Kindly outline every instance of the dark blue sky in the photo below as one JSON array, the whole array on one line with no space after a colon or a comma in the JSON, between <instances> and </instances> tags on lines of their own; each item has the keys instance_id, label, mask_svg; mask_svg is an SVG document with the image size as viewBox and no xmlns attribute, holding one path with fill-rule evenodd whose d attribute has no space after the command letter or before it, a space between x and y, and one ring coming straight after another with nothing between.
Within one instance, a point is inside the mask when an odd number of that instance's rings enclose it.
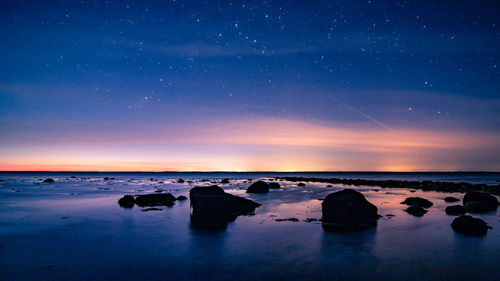
<instances>
[{"instance_id":1,"label":"dark blue sky","mask_svg":"<svg viewBox=\"0 0 500 281\"><path fill-rule=\"evenodd\" d=\"M120 167L116 162L139 163L154 163L149 169L180 169L186 165L195 169L220 169L209 159L222 154L227 158L225 169L264 169L248 159L248 155L267 155L277 164L292 163L306 159L323 163L315 169L357 169L360 159L372 159L371 164L359 169L381 170L380 160L398 158L393 169L500 169L500 149L498 142L500 134L500 4L496 1L118 1L1 1L0 6L1 45L0 78L0 124L4 156L1 160L5 169L29 163L36 167L36 161L50 155L59 155L59 164L85 162L91 167ZM363 147L380 146L370 140L403 138L411 135L427 136L395 151L381 152L375 148L361 156L358 147L349 146L360 138L369 140ZM279 132L280 126L295 128L298 136L315 126L323 126L316 133L331 129L341 134L356 133L340 147L334 134L320 143L328 143L327 148L315 142L320 136L312 135L310 140L290 138L286 132ZM243 135L234 129L261 122L265 125L254 128L254 136L262 136L263 142L229 140ZM436 159L411 160L424 146L426 158L437 153ZM464 140L444 150L440 145L456 138ZM225 136L209 137L211 129L215 131L225 130ZM123 145L116 153L108 148ZM441 158L456 155L446 163ZM342 166L346 159L352 160L351 165ZM269 166L280 171L280 164ZM135 156L129 161L126 151Z\"/></svg>"}]
</instances>

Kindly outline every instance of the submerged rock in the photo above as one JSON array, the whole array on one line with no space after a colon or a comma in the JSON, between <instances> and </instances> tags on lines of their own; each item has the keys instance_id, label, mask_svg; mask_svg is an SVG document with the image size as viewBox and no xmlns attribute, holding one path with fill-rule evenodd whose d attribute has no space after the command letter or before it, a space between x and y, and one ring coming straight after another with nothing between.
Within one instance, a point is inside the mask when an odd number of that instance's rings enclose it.
<instances>
[{"instance_id":1,"label":"submerged rock","mask_svg":"<svg viewBox=\"0 0 500 281\"><path fill-rule=\"evenodd\" d=\"M461 216L454 219L451 225L452 229L457 232L468 235L474 235L478 236L486 234L489 227L483 220L466 215Z\"/></svg>"},{"instance_id":2,"label":"submerged rock","mask_svg":"<svg viewBox=\"0 0 500 281\"><path fill-rule=\"evenodd\" d=\"M48 183L54 183L55 181L55 180L51 178L46 178L48 179L43 180L43 182Z\"/></svg>"},{"instance_id":3,"label":"submerged rock","mask_svg":"<svg viewBox=\"0 0 500 281\"><path fill-rule=\"evenodd\" d=\"M427 210L420 206L416 205L413 205L409 207L404 211L414 216L421 217L427 213Z\"/></svg>"},{"instance_id":4,"label":"submerged rock","mask_svg":"<svg viewBox=\"0 0 500 281\"><path fill-rule=\"evenodd\" d=\"M305 186L305 183L298 183L298 186L301 187Z\"/></svg>"},{"instance_id":5,"label":"submerged rock","mask_svg":"<svg viewBox=\"0 0 500 281\"><path fill-rule=\"evenodd\" d=\"M272 189L277 189L281 188L280 184L276 182L270 182L268 185L269 188Z\"/></svg>"},{"instance_id":6,"label":"submerged rock","mask_svg":"<svg viewBox=\"0 0 500 281\"><path fill-rule=\"evenodd\" d=\"M492 195L485 192L471 191L466 193L463 199L463 204L466 208L468 212L475 212L479 213L491 211L496 210L498 206L498 201L496 197Z\"/></svg>"},{"instance_id":7,"label":"submerged rock","mask_svg":"<svg viewBox=\"0 0 500 281\"><path fill-rule=\"evenodd\" d=\"M189 193L192 210L191 217L191 224L194 228L211 229L216 230L225 229L228 223L234 220L241 215L246 215L252 213L260 204L245 198L225 193L223 189L216 185L210 186L202 186L192 188Z\"/></svg>"},{"instance_id":8,"label":"submerged rock","mask_svg":"<svg viewBox=\"0 0 500 281\"><path fill-rule=\"evenodd\" d=\"M464 206L460 205L454 205L450 206L447 206L445 210L446 214L451 215L461 215L466 213L466 209Z\"/></svg>"},{"instance_id":9,"label":"submerged rock","mask_svg":"<svg viewBox=\"0 0 500 281\"><path fill-rule=\"evenodd\" d=\"M284 221L299 222L299 219L295 218L288 218L284 219L275 219L275 221L280 222Z\"/></svg>"},{"instance_id":10,"label":"submerged rock","mask_svg":"<svg viewBox=\"0 0 500 281\"><path fill-rule=\"evenodd\" d=\"M260 180L252 184L247 188L246 192L249 193L265 193L269 192L269 185L265 182Z\"/></svg>"},{"instance_id":11,"label":"submerged rock","mask_svg":"<svg viewBox=\"0 0 500 281\"><path fill-rule=\"evenodd\" d=\"M352 189L347 189L340 191L331 193L322 201L322 224L324 229L328 231L351 231L371 227L376 225L378 217L377 212L378 211L377 207L367 201L361 193Z\"/></svg>"},{"instance_id":12,"label":"submerged rock","mask_svg":"<svg viewBox=\"0 0 500 281\"><path fill-rule=\"evenodd\" d=\"M444 201L447 202L451 203L460 201L460 199L453 197L445 197Z\"/></svg>"},{"instance_id":13,"label":"submerged rock","mask_svg":"<svg viewBox=\"0 0 500 281\"><path fill-rule=\"evenodd\" d=\"M401 204L404 204L412 206L419 206L424 208L428 208L432 206L433 204L432 202L426 199L418 197L408 197L410 198L406 198Z\"/></svg>"},{"instance_id":14,"label":"submerged rock","mask_svg":"<svg viewBox=\"0 0 500 281\"><path fill-rule=\"evenodd\" d=\"M187 200L187 197L182 195L180 196L179 196L175 199L181 201L183 200Z\"/></svg>"},{"instance_id":15,"label":"submerged rock","mask_svg":"<svg viewBox=\"0 0 500 281\"><path fill-rule=\"evenodd\" d=\"M136 204L141 207L150 206L173 206L176 199L172 194L168 193L164 194L163 193L161 194L152 194L140 195L135 198L135 204Z\"/></svg>"},{"instance_id":16,"label":"submerged rock","mask_svg":"<svg viewBox=\"0 0 500 281\"><path fill-rule=\"evenodd\" d=\"M224 184L228 184L230 182L229 178L225 178L221 180L220 183Z\"/></svg>"},{"instance_id":17,"label":"submerged rock","mask_svg":"<svg viewBox=\"0 0 500 281\"><path fill-rule=\"evenodd\" d=\"M126 195L124 196L118 200L118 204L122 207L127 208L132 208L134 205L135 201L133 196L131 195Z\"/></svg>"},{"instance_id":18,"label":"submerged rock","mask_svg":"<svg viewBox=\"0 0 500 281\"><path fill-rule=\"evenodd\" d=\"M183 183L186 181L182 179L178 179L177 182L178 183Z\"/></svg>"}]
</instances>

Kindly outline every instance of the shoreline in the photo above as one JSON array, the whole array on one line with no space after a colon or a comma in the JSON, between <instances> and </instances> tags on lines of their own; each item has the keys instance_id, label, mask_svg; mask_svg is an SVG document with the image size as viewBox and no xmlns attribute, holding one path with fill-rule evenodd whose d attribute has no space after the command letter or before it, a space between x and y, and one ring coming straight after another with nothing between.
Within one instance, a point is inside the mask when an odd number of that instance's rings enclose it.
<instances>
[{"instance_id":1,"label":"shoreline","mask_svg":"<svg viewBox=\"0 0 500 281\"><path fill-rule=\"evenodd\" d=\"M500 195L500 184L496 185L478 184L473 184L466 182L454 183L456 182L426 181L415 181L393 180L377 180L355 179L329 178L316 178L294 177L275 177L276 180L284 180L294 182L317 182L335 184L341 184L359 186L378 186L384 188L406 188L417 189L427 191L456 192L465 193L471 191L483 191L494 194Z\"/></svg>"}]
</instances>

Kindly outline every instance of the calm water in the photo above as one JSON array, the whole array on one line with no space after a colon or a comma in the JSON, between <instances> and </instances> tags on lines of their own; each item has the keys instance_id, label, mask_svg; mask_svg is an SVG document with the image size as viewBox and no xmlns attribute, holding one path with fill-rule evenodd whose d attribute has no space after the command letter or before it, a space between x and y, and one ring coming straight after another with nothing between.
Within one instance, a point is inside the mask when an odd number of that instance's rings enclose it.
<instances>
[{"instance_id":1,"label":"calm water","mask_svg":"<svg viewBox=\"0 0 500 281\"><path fill-rule=\"evenodd\" d=\"M122 174L86 173L22 173L14 174L2 173L0 185L0 274L2 280L143 280L248 280L263 279L286 280L318 280L327 279L358 280L362 279L407 280L500 280L500 211L478 215L494 228L484 237L468 237L454 233L450 226L453 217L445 215L444 196L453 196L462 199L463 194L418 191L411 193L406 189L357 187L376 206L383 217L376 228L356 233L340 234L324 232L319 222L303 222L306 218L321 218L321 198L346 186L309 183L304 189L291 182L280 182L285 189L272 191L268 194L250 195L245 193L246 179L259 179L280 175L380 179L433 180L496 184L500 177L499 173L248 173L168 173L162 174L126 173ZM191 186L208 184L199 179L219 180L226 177L232 179L231 184L220 185L229 193L245 197L262 204L256 211L254 216L241 216L224 231L214 232L191 229L189 222L189 201L176 202L175 206L158 211L145 212L136 206L129 210L121 208L115 202L125 194L142 194L152 192L159 188L177 195L187 195ZM422 219L404 213L405 206L398 203L408 196L421 196L435 203ZM300 222L278 222L274 219L296 217ZM53 177L57 183L40 183L40 179ZM195 183L172 183L180 177ZM116 178L110 181L103 181L105 176Z\"/></svg>"}]
</instances>

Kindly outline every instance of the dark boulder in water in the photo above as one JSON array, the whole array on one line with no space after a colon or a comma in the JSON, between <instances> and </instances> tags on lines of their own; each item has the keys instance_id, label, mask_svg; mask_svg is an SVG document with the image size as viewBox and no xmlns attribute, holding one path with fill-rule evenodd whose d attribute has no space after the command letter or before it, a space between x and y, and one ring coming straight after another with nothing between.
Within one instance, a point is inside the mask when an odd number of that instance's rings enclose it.
<instances>
[{"instance_id":1,"label":"dark boulder in water","mask_svg":"<svg viewBox=\"0 0 500 281\"><path fill-rule=\"evenodd\" d=\"M483 220L466 215L461 216L454 219L451 225L452 229L457 232L468 235L472 235L479 236L486 234L489 227Z\"/></svg>"},{"instance_id":2,"label":"dark boulder in water","mask_svg":"<svg viewBox=\"0 0 500 281\"><path fill-rule=\"evenodd\" d=\"M447 202L451 203L460 201L460 199L453 197L445 197L444 201Z\"/></svg>"},{"instance_id":3,"label":"dark boulder in water","mask_svg":"<svg viewBox=\"0 0 500 281\"><path fill-rule=\"evenodd\" d=\"M466 209L464 206L460 205L454 205L450 206L447 206L445 210L446 214L451 215L462 215L466 213Z\"/></svg>"},{"instance_id":4,"label":"dark boulder in water","mask_svg":"<svg viewBox=\"0 0 500 281\"><path fill-rule=\"evenodd\" d=\"M173 206L176 199L172 194L168 193L164 194L152 194L140 195L135 198L135 204L136 204L141 207L152 206Z\"/></svg>"},{"instance_id":5,"label":"dark boulder in water","mask_svg":"<svg viewBox=\"0 0 500 281\"><path fill-rule=\"evenodd\" d=\"M195 228L218 230L225 229L228 223L235 220L238 216L252 213L260 204L245 198L225 193L223 189L216 185L210 186L202 186L192 188L189 193L192 210L191 217L191 225Z\"/></svg>"},{"instance_id":6,"label":"dark boulder in water","mask_svg":"<svg viewBox=\"0 0 500 281\"><path fill-rule=\"evenodd\" d=\"M432 206L433 204L432 202L426 199L418 197L408 197L410 198L406 198L401 204L404 204L412 206L419 206L424 208L428 208Z\"/></svg>"},{"instance_id":7,"label":"dark boulder in water","mask_svg":"<svg viewBox=\"0 0 500 281\"><path fill-rule=\"evenodd\" d=\"M298 183L298 186L301 187L305 186L305 183Z\"/></svg>"},{"instance_id":8,"label":"dark boulder in water","mask_svg":"<svg viewBox=\"0 0 500 281\"><path fill-rule=\"evenodd\" d=\"M262 181L259 180L248 187L246 191L248 193L265 193L269 192L269 186L266 182Z\"/></svg>"},{"instance_id":9,"label":"dark boulder in water","mask_svg":"<svg viewBox=\"0 0 500 281\"><path fill-rule=\"evenodd\" d=\"M134 205L135 201L133 196L131 195L126 195L124 196L118 200L118 204L122 207L127 208L132 208Z\"/></svg>"},{"instance_id":10,"label":"dark boulder in water","mask_svg":"<svg viewBox=\"0 0 500 281\"><path fill-rule=\"evenodd\" d=\"M186 181L182 179L178 179L177 182L178 183L183 183Z\"/></svg>"},{"instance_id":11,"label":"dark boulder in water","mask_svg":"<svg viewBox=\"0 0 500 281\"><path fill-rule=\"evenodd\" d=\"M180 196L179 196L175 199L181 201L183 200L187 200L187 197L182 195Z\"/></svg>"},{"instance_id":12,"label":"dark boulder in water","mask_svg":"<svg viewBox=\"0 0 500 281\"><path fill-rule=\"evenodd\" d=\"M471 191L466 193L463 199L463 204L466 208L468 212L476 212L480 213L485 212L496 210L498 206L498 201L496 197L492 195L485 192Z\"/></svg>"},{"instance_id":13,"label":"dark boulder in water","mask_svg":"<svg viewBox=\"0 0 500 281\"><path fill-rule=\"evenodd\" d=\"M416 205L413 205L409 207L404 211L414 216L421 217L427 213L427 210L420 206Z\"/></svg>"},{"instance_id":14,"label":"dark boulder in water","mask_svg":"<svg viewBox=\"0 0 500 281\"><path fill-rule=\"evenodd\" d=\"M229 178L225 178L221 180L220 183L224 184L228 184L230 182Z\"/></svg>"},{"instance_id":15,"label":"dark boulder in water","mask_svg":"<svg viewBox=\"0 0 500 281\"><path fill-rule=\"evenodd\" d=\"M331 231L353 231L375 226L378 220L377 207L372 204L359 192L352 189L346 189L341 191L331 193L322 201L322 223L324 230Z\"/></svg>"},{"instance_id":16,"label":"dark boulder in water","mask_svg":"<svg viewBox=\"0 0 500 281\"><path fill-rule=\"evenodd\" d=\"M55 180L51 178L46 178L48 179L43 180L43 182L48 183L54 183L55 181Z\"/></svg>"},{"instance_id":17,"label":"dark boulder in water","mask_svg":"<svg viewBox=\"0 0 500 281\"><path fill-rule=\"evenodd\" d=\"M269 188L272 189L277 189L281 188L280 184L276 182L270 182L268 185Z\"/></svg>"}]
</instances>

